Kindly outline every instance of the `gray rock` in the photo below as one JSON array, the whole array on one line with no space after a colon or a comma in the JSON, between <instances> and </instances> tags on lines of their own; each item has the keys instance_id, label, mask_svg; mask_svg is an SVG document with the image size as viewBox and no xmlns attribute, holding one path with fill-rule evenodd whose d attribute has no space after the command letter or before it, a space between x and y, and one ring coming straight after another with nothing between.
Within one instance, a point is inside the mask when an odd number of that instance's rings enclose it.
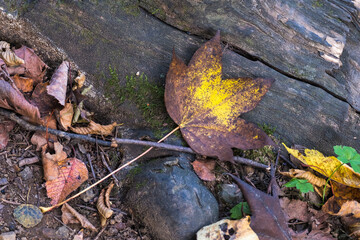
<instances>
[{"instance_id":1,"label":"gray rock","mask_svg":"<svg viewBox=\"0 0 360 240\"><path fill-rule=\"evenodd\" d=\"M70 235L70 233L69 229L65 226L62 226L58 228L56 232L56 236L59 238L68 239Z\"/></svg>"},{"instance_id":2,"label":"gray rock","mask_svg":"<svg viewBox=\"0 0 360 240\"><path fill-rule=\"evenodd\" d=\"M16 233L12 231L10 232L6 232L1 234L0 236L0 240L16 240Z\"/></svg>"},{"instance_id":3,"label":"gray rock","mask_svg":"<svg viewBox=\"0 0 360 240\"><path fill-rule=\"evenodd\" d=\"M7 178L1 178L0 181L0 185L4 185L8 184L8 182Z\"/></svg>"},{"instance_id":4,"label":"gray rock","mask_svg":"<svg viewBox=\"0 0 360 240\"><path fill-rule=\"evenodd\" d=\"M221 186L220 197L224 202L226 204L230 206L233 206L244 200L243 197L241 190L240 190L236 184L222 184Z\"/></svg>"},{"instance_id":5,"label":"gray rock","mask_svg":"<svg viewBox=\"0 0 360 240\"><path fill-rule=\"evenodd\" d=\"M93 188L90 189L84 193L80 195L81 199L85 202L89 202L91 200L96 196L95 192ZM90 186L89 184L85 184L81 185L81 190L82 190Z\"/></svg>"},{"instance_id":6,"label":"gray rock","mask_svg":"<svg viewBox=\"0 0 360 240\"><path fill-rule=\"evenodd\" d=\"M125 203L131 208L134 215L146 225L156 239L165 240L187 240L195 238L196 233L201 227L215 222L218 218L218 205L216 199L202 183L197 176L191 169L188 159L189 155L182 154L177 157L168 157L160 159L152 160L130 171L129 180L129 185L130 189L127 194Z\"/></svg>"},{"instance_id":7,"label":"gray rock","mask_svg":"<svg viewBox=\"0 0 360 240\"><path fill-rule=\"evenodd\" d=\"M33 178L33 172L31 168L27 166L26 166L24 170L19 173L20 177L23 179L21 180L27 181Z\"/></svg>"}]
</instances>

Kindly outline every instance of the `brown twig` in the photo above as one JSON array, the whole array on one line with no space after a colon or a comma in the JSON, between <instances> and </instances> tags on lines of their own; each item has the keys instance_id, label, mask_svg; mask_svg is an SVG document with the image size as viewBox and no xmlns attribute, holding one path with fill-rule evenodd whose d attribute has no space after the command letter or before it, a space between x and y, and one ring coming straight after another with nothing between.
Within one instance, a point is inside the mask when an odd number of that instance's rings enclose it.
<instances>
[{"instance_id":1,"label":"brown twig","mask_svg":"<svg viewBox=\"0 0 360 240\"><path fill-rule=\"evenodd\" d=\"M92 163L92 160L90 154L86 154L87 159L88 159L91 171L93 175L94 181L96 181L96 177Z\"/></svg>"},{"instance_id":2,"label":"brown twig","mask_svg":"<svg viewBox=\"0 0 360 240\"><path fill-rule=\"evenodd\" d=\"M109 172L112 172L113 171L109 166L106 160L105 159L104 153L102 148L99 149L101 150L100 154L102 162ZM115 175L112 175L112 177L114 180L117 187L119 187L119 181Z\"/></svg>"},{"instance_id":3,"label":"brown twig","mask_svg":"<svg viewBox=\"0 0 360 240\"><path fill-rule=\"evenodd\" d=\"M19 203L11 201L1 198L1 202L2 200L5 204L6 203L14 205L21 205L21 203Z\"/></svg>"},{"instance_id":4,"label":"brown twig","mask_svg":"<svg viewBox=\"0 0 360 240\"><path fill-rule=\"evenodd\" d=\"M109 141L100 140L86 135L75 134L53 129L42 127L44 126L36 126L29 123L19 117L14 113L4 109L0 108L0 114L14 121L26 129L30 131L40 131L44 132L48 131L48 133L61 137L66 137L85 141L90 142L104 146L109 146L111 147L114 141L118 144L130 144L146 146L160 148L175 151L183 152L187 153L196 154L191 148L168 144L156 142L145 141L130 139L113 138L113 142ZM252 161L252 160L240 157L234 157L233 160L238 163L244 164L263 169L269 169L269 166L259 163Z\"/></svg>"},{"instance_id":5,"label":"brown twig","mask_svg":"<svg viewBox=\"0 0 360 240\"><path fill-rule=\"evenodd\" d=\"M108 225L109 224L106 224L97 235L94 239L94 240L98 240L99 239L101 235L105 230Z\"/></svg>"}]
</instances>

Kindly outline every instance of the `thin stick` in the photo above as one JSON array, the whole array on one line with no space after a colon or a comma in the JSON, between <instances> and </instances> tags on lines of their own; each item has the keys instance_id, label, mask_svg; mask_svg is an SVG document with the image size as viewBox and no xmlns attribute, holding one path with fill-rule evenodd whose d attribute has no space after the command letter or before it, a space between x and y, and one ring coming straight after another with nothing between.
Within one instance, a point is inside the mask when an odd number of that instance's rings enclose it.
<instances>
[{"instance_id":1,"label":"thin stick","mask_svg":"<svg viewBox=\"0 0 360 240\"><path fill-rule=\"evenodd\" d=\"M108 170L110 172L114 171L109 167L109 166L106 160L105 159L104 153L101 147L100 148L102 152L100 152L100 154L102 161L104 165ZM117 187L119 187L119 181L115 175L112 175L112 177L114 180Z\"/></svg>"},{"instance_id":2,"label":"thin stick","mask_svg":"<svg viewBox=\"0 0 360 240\"><path fill-rule=\"evenodd\" d=\"M155 147L151 147L139 155L135 158L118 168L101 179L83 190L69 198L60 203L57 204L51 207L40 207L41 211L44 213L49 211L55 208L60 206L65 203L77 197L83 193L87 191L105 180L114 174L118 172L122 169L128 166L146 154L154 148ZM163 141L167 138L173 133L179 129L180 127L178 126L169 133L164 137L158 141L159 143Z\"/></svg>"},{"instance_id":3,"label":"thin stick","mask_svg":"<svg viewBox=\"0 0 360 240\"><path fill-rule=\"evenodd\" d=\"M22 205L19 203L11 201L1 198L1 202L2 200L5 204L6 203L14 205Z\"/></svg>"},{"instance_id":4,"label":"thin stick","mask_svg":"<svg viewBox=\"0 0 360 240\"><path fill-rule=\"evenodd\" d=\"M14 121L26 129L32 131L41 131L46 132L47 129L49 133L57 136L70 138L77 139L89 142L96 143L103 146L113 146L112 143L113 142L101 140L84 135L76 134L48 128L48 129L42 126L35 126L25 121L19 117L14 113L4 109L0 108L0 114ZM191 148L157 142L144 141L131 139L126 139L114 138L113 140L118 144L132 144L160 148L175 151L183 152L187 153L196 154ZM234 157L233 159L236 163L244 164L263 169L269 169L269 166L244 158L240 157Z\"/></svg>"}]
</instances>

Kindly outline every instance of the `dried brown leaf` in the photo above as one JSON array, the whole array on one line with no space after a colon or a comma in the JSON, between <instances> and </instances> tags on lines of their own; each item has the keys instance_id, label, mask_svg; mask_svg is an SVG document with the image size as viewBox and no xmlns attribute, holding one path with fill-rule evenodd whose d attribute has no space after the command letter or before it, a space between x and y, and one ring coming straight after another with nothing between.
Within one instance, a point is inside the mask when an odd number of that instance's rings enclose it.
<instances>
[{"instance_id":1,"label":"dried brown leaf","mask_svg":"<svg viewBox=\"0 0 360 240\"><path fill-rule=\"evenodd\" d=\"M198 176L201 179L205 181L212 181L216 180L216 176L215 175L212 171L214 170L216 163L216 161L214 160L195 160L195 161L191 163L193 167L195 172Z\"/></svg>"},{"instance_id":2,"label":"dried brown leaf","mask_svg":"<svg viewBox=\"0 0 360 240\"><path fill-rule=\"evenodd\" d=\"M89 229L93 231L97 231L97 230L89 220L84 216L78 212L67 203L65 203L62 207L61 209L62 213L62 220L64 224L75 223L80 223L82 227Z\"/></svg>"},{"instance_id":3,"label":"dried brown leaf","mask_svg":"<svg viewBox=\"0 0 360 240\"><path fill-rule=\"evenodd\" d=\"M25 63L23 59L19 58L11 49L5 49L5 51L0 51L0 57L5 63L8 67L11 67L18 66Z\"/></svg>"},{"instance_id":4,"label":"dried brown leaf","mask_svg":"<svg viewBox=\"0 0 360 240\"><path fill-rule=\"evenodd\" d=\"M42 122L40 115L39 109L35 106L31 104L26 100L22 94L17 91L7 82L0 78L0 107L8 109L13 110L23 116L29 121L36 124L41 124Z\"/></svg>"},{"instance_id":5,"label":"dried brown leaf","mask_svg":"<svg viewBox=\"0 0 360 240\"><path fill-rule=\"evenodd\" d=\"M69 127L71 131L75 132L76 133L85 135L88 134L107 135L111 135L113 130L117 125L117 123L115 122L111 124L107 125L101 125L92 121L90 121L89 125L86 127Z\"/></svg>"},{"instance_id":6,"label":"dried brown leaf","mask_svg":"<svg viewBox=\"0 0 360 240\"><path fill-rule=\"evenodd\" d=\"M78 75L75 79L74 82L75 80L75 84L72 89L74 92L74 90L82 88L86 79L86 77L84 73L79 71L78 70Z\"/></svg>"},{"instance_id":7,"label":"dried brown leaf","mask_svg":"<svg viewBox=\"0 0 360 240\"><path fill-rule=\"evenodd\" d=\"M0 118L0 150L3 150L7 145L9 138L9 133L13 128L15 125L16 124L12 121L6 119Z\"/></svg>"},{"instance_id":8,"label":"dried brown leaf","mask_svg":"<svg viewBox=\"0 0 360 240\"><path fill-rule=\"evenodd\" d=\"M45 83L41 83L37 84L33 92L30 100L33 105L38 107L42 117L50 115L56 107L57 103L55 99L47 93L47 88L49 84L49 82L43 82Z\"/></svg>"},{"instance_id":9,"label":"dried brown leaf","mask_svg":"<svg viewBox=\"0 0 360 240\"><path fill-rule=\"evenodd\" d=\"M21 77L17 74L16 75L12 77L14 81L15 84L20 91L25 92L31 92L33 90L34 84L34 83L33 79L29 78Z\"/></svg>"},{"instance_id":10,"label":"dried brown leaf","mask_svg":"<svg viewBox=\"0 0 360 240\"><path fill-rule=\"evenodd\" d=\"M46 181L49 181L57 179L59 175L59 165L63 164L66 160L67 158L67 154L63 151L63 147L59 142L55 142L54 145L55 154L51 154L48 152L46 152L47 146L48 145L44 145L42 148L42 160L44 172L44 177Z\"/></svg>"},{"instance_id":11,"label":"dried brown leaf","mask_svg":"<svg viewBox=\"0 0 360 240\"><path fill-rule=\"evenodd\" d=\"M288 197L284 197L280 199L280 204L285 213L286 218L287 216L287 221L295 219L299 220L305 223L309 221L312 216L313 215L309 212L307 202L302 201L297 199L292 199L291 201Z\"/></svg>"},{"instance_id":12,"label":"dried brown leaf","mask_svg":"<svg viewBox=\"0 0 360 240\"><path fill-rule=\"evenodd\" d=\"M30 140L33 145L36 145L36 151L40 151L45 144L47 144L47 141L42 132L35 132L31 138L31 140Z\"/></svg>"},{"instance_id":13,"label":"dried brown leaf","mask_svg":"<svg viewBox=\"0 0 360 240\"><path fill-rule=\"evenodd\" d=\"M48 67L35 53L34 50L25 46L22 46L21 48L13 50L18 57L24 59L25 63L21 65L18 69L14 69L11 71L20 72L21 73L22 69L26 69L24 73L26 77L32 78L36 84L42 82L44 76ZM9 74L10 72L10 67L9 69Z\"/></svg>"},{"instance_id":14,"label":"dried brown leaf","mask_svg":"<svg viewBox=\"0 0 360 240\"><path fill-rule=\"evenodd\" d=\"M47 93L52 96L63 106L65 106L66 93L68 80L68 73L70 64L66 61L64 61L55 71L51 79L49 86L47 86Z\"/></svg>"},{"instance_id":15,"label":"dried brown leaf","mask_svg":"<svg viewBox=\"0 0 360 240\"><path fill-rule=\"evenodd\" d=\"M111 203L109 199L110 199L110 195L112 188L113 190L114 184L112 181L108 186L105 193L105 205L109 208L111 207Z\"/></svg>"},{"instance_id":16,"label":"dried brown leaf","mask_svg":"<svg viewBox=\"0 0 360 240\"><path fill-rule=\"evenodd\" d=\"M355 218L360 218L360 203L354 200L350 201L347 201L343 202L341 206L337 202L335 197L332 197L323 205L322 210L332 215L341 216L345 216L350 215L354 217Z\"/></svg>"},{"instance_id":17,"label":"dried brown leaf","mask_svg":"<svg viewBox=\"0 0 360 240\"><path fill-rule=\"evenodd\" d=\"M72 120L74 114L73 105L70 103L66 103L64 108L59 112L59 117L61 126L67 131L70 126L71 126Z\"/></svg>"}]
</instances>

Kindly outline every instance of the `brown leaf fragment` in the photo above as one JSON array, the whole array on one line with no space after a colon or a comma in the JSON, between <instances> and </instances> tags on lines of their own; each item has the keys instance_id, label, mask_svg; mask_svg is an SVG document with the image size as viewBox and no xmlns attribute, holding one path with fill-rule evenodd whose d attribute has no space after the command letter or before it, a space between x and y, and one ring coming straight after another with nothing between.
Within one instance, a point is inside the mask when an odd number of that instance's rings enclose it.
<instances>
[{"instance_id":1,"label":"brown leaf fragment","mask_svg":"<svg viewBox=\"0 0 360 240\"><path fill-rule=\"evenodd\" d=\"M62 213L62 220L64 224L76 223L80 223L82 227L89 229L93 231L97 231L97 230L89 220L84 216L78 212L67 203L65 203L62 207L61 209Z\"/></svg>"},{"instance_id":2,"label":"brown leaf fragment","mask_svg":"<svg viewBox=\"0 0 360 240\"><path fill-rule=\"evenodd\" d=\"M20 166L18 167L24 167L22 166L33 164L39 162L39 158L36 156L33 157L25 158L19 161L18 165Z\"/></svg>"},{"instance_id":3,"label":"brown leaf fragment","mask_svg":"<svg viewBox=\"0 0 360 240\"><path fill-rule=\"evenodd\" d=\"M79 71L78 72L78 76L76 77L74 81L75 81L75 83L72 89L74 92L74 90L82 88L86 79L86 77L84 73Z\"/></svg>"},{"instance_id":4,"label":"brown leaf fragment","mask_svg":"<svg viewBox=\"0 0 360 240\"><path fill-rule=\"evenodd\" d=\"M232 161L233 153L231 148L239 148L244 150L251 149L260 148L266 145L274 145L276 144L260 129L255 125L239 118L239 115L254 109L269 89L274 80L261 78L253 79L248 78L228 79L222 80L222 66L221 61L222 55L222 51L220 43L220 33L218 32L215 37L201 46L194 54L188 65L185 65L173 52L173 57L166 77L165 98L165 104L168 112L172 119L179 125L182 135L191 148L196 152L202 155L211 156L216 156L221 160Z\"/></svg>"},{"instance_id":5,"label":"brown leaf fragment","mask_svg":"<svg viewBox=\"0 0 360 240\"><path fill-rule=\"evenodd\" d=\"M9 138L9 133L13 128L15 125L15 123L13 121L5 119L2 116L0 119L0 150L3 150L7 145Z\"/></svg>"},{"instance_id":6,"label":"brown leaf fragment","mask_svg":"<svg viewBox=\"0 0 360 240\"><path fill-rule=\"evenodd\" d=\"M49 82L43 82L45 83L41 83L37 84L31 96L31 100L30 101L33 105L38 107L39 110L42 117L50 115L56 107L57 105L57 101L51 96L47 93L47 87L49 84Z\"/></svg>"},{"instance_id":7,"label":"brown leaf fragment","mask_svg":"<svg viewBox=\"0 0 360 240\"><path fill-rule=\"evenodd\" d=\"M74 236L73 240L83 240L84 234L83 229L82 229L75 235Z\"/></svg>"},{"instance_id":8,"label":"brown leaf fragment","mask_svg":"<svg viewBox=\"0 0 360 240\"><path fill-rule=\"evenodd\" d=\"M47 87L47 93L57 99L59 103L63 106L65 106L66 93L68 80L68 73L70 64L66 61L64 61L55 71L50 81L49 87L48 85Z\"/></svg>"},{"instance_id":9,"label":"brown leaf fragment","mask_svg":"<svg viewBox=\"0 0 360 240\"><path fill-rule=\"evenodd\" d=\"M346 201L340 205L336 201L336 197L332 197L323 205L322 210L332 215L341 216L345 216L350 215L354 217L355 218L360 218L360 203L354 200L352 201Z\"/></svg>"},{"instance_id":10,"label":"brown leaf fragment","mask_svg":"<svg viewBox=\"0 0 360 240\"><path fill-rule=\"evenodd\" d=\"M215 175L212 171L214 170L216 163L216 161L214 160L196 160L190 164L193 166L195 172L198 176L201 179L205 181L212 181L216 180L216 176Z\"/></svg>"},{"instance_id":11,"label":"brown leaf fragment","mask_svg":"<svg viewBox=\"0 0 360 240\"><path fill-rule=\"evenodd\" d=\"M67 131L70 126L71 126L72 120L74 113L73 107L72 103L68 103L70 102L66 103L64 108L59 112L59 117L61 126Z\"/></svg>"},{"instance_id":12,"label":"brown leaf fragment","mask_svg":"<svg viewBox=\"0 0 360 240\"><path fill-rule=\"evenodd\" d=\"M19 90L26 93L26 92L30 92L32 91L34 86L34 82L33 79L29 78L21 77L17 74L16 75L12 77L14 81L15 84Z\"/></svg>"},{"instance_id":13,"label":"brown leaf fragment","mask_svg":"<svg viewBox=\"0 0 360 240\"><path fill-rule=\"evenodd\" d=\"M292 199L291 201L288 197L284 197L280 199L280 204L285 213L286 219L287 217L287 221L295 219L307 223L313 215L309 212L307 202L302 201L297 199Z\"/></svg>"},{"instance_id":14,"label":"brown leaf fragment","mask_svg":"<svg viewBox=\"0 0 360 240\"><path fill-rule=\"evenodd\" d=\"M69 127L71 131L72 131L76 133L85 135L88 134L107 135L111 135L113 130L117 125L117 123L115 122L111 124L107 125L101 125L92 121L90 121L89 125L86 127Z\"/></svg>"},{"instance_id":15,"label":"brown leaf fragment","mask_svg":"<svg viewBox=\"0 0 360 240\"><path fill-rule=\"evenodd\" d=\"M278 198L267 194L259 190L254 188L233 175L229 174L236 182L240 188L243 194L245 199L248 203L250 207L252 213L250 226L255 232L259 237L259 239L278 240L291 240L286 221L285 216L281 208Z\"/></svg>"},{"instance_id":16,"label":"brown leaf fragment","mask_svg":"<svg viewBox=\"0 0 360 240\"><path fill-rule=\"evenodd\" d=\"M111 208L111 203L109 199L110 199L110 195L111 191L112 190L114 186L114 182L111 182L108 186L105 193L105 205L109 208Z\"/></svg>"},{"instance_id":17,"label":"brown leaf fragment","mask_svg":"<svg viewBox=\"0 0 360 240\"><path fill-rule=\"evenodd\" d=\"M49 181L57 179L59 175L59 165L60 165L65 162L67 158L67 154L63 151L63 147L59 142L55 142L54 145L55 154L51 154L48 152L46 152L47 146L48 145L44 145L42 148L42 160L44 172L44 180Z\"/></svg>"},{"instance_id":18,"label":"brown leaf fragment","mask_svg":"<svg viewBox=\"0 0 360 240\"><path fill-rule=\"evenodd\" d=\"M59 174L57 179L49 181L45 183L46 188L48 197L52 199L51 204L54 205L64 200L70 193L78 188L82 183L88 179L88 171L85 164L81 160L74 158L68 158L65 163L59 166Z\"/></svg>"},{"instance_id":19,"label":"brown leaf fragment","mask_svg":"<svg viewBox=\"0 0 360 240\"><path fill-rule=\"evenodd\" d=\"M109 205L110 205L110 202L106 203L105 194L105 189L102 189L102 190L99 197L96 205L98 210L100 214L100 218L101 224L102 227L106 225L106 220L112 216L113 212L110 207L106 206Z\"/></svg>"},{"instance_id":20,"label":"brown leaf fragment","mask_svg":"<svg viewBox=\"0 0 360 240\"><path fill-rule=\"evenodd\" d=\"M16 69L12 70L18 73L22 71L21 69L25 69L25 71L24 75L27 77L32 78L36 84L42 82L44 76L48 67L35 53L34 50L25 46L20 47L22 48L16 49L14 50L15 54L19 57L23 59L26 62L19 67L20 69ZM9 68L9 72L10 74L10 70Z\"/></svg>"},{"instance_id":21,"label":"brown leaf fragment","mask_svg":"<svg viewBox=\"0 0 360 240\"><path fill-rule=\"evenodd\" d=\"M38 108L27 101L22 94L17 91L7 82L0 78L0 107L11 110L13 110L26 118L26 120L30 121L32 123L39 124L43 123L40 117L40 113Z\"/></svg>"},{"instance_id":22,"label":"brown leaf fragment","mask_svg":"<svg viewBox=\"0 0 360 240\"><path fill-rule=\"evenodd\" d=\"M45 144L47 144L47 141L45 137L44 137L42 132L35 132L31 138L31 140L30 140L33 145L36 145L36 151L40 151Z\"/></svg>"},{"instance_id":23,"label":"brown leaf fragment","mask_svg":"<svg viewBox=\"0 0 360 240\"><path fill-rule=\"evenodd\" d=\"M24 60L17 56L16 55L10 48L10 44L4 41L0 41L0 58L4 61L6 65L10 67L19 65L24 64Z\"/></svg>"}]
</instances>

